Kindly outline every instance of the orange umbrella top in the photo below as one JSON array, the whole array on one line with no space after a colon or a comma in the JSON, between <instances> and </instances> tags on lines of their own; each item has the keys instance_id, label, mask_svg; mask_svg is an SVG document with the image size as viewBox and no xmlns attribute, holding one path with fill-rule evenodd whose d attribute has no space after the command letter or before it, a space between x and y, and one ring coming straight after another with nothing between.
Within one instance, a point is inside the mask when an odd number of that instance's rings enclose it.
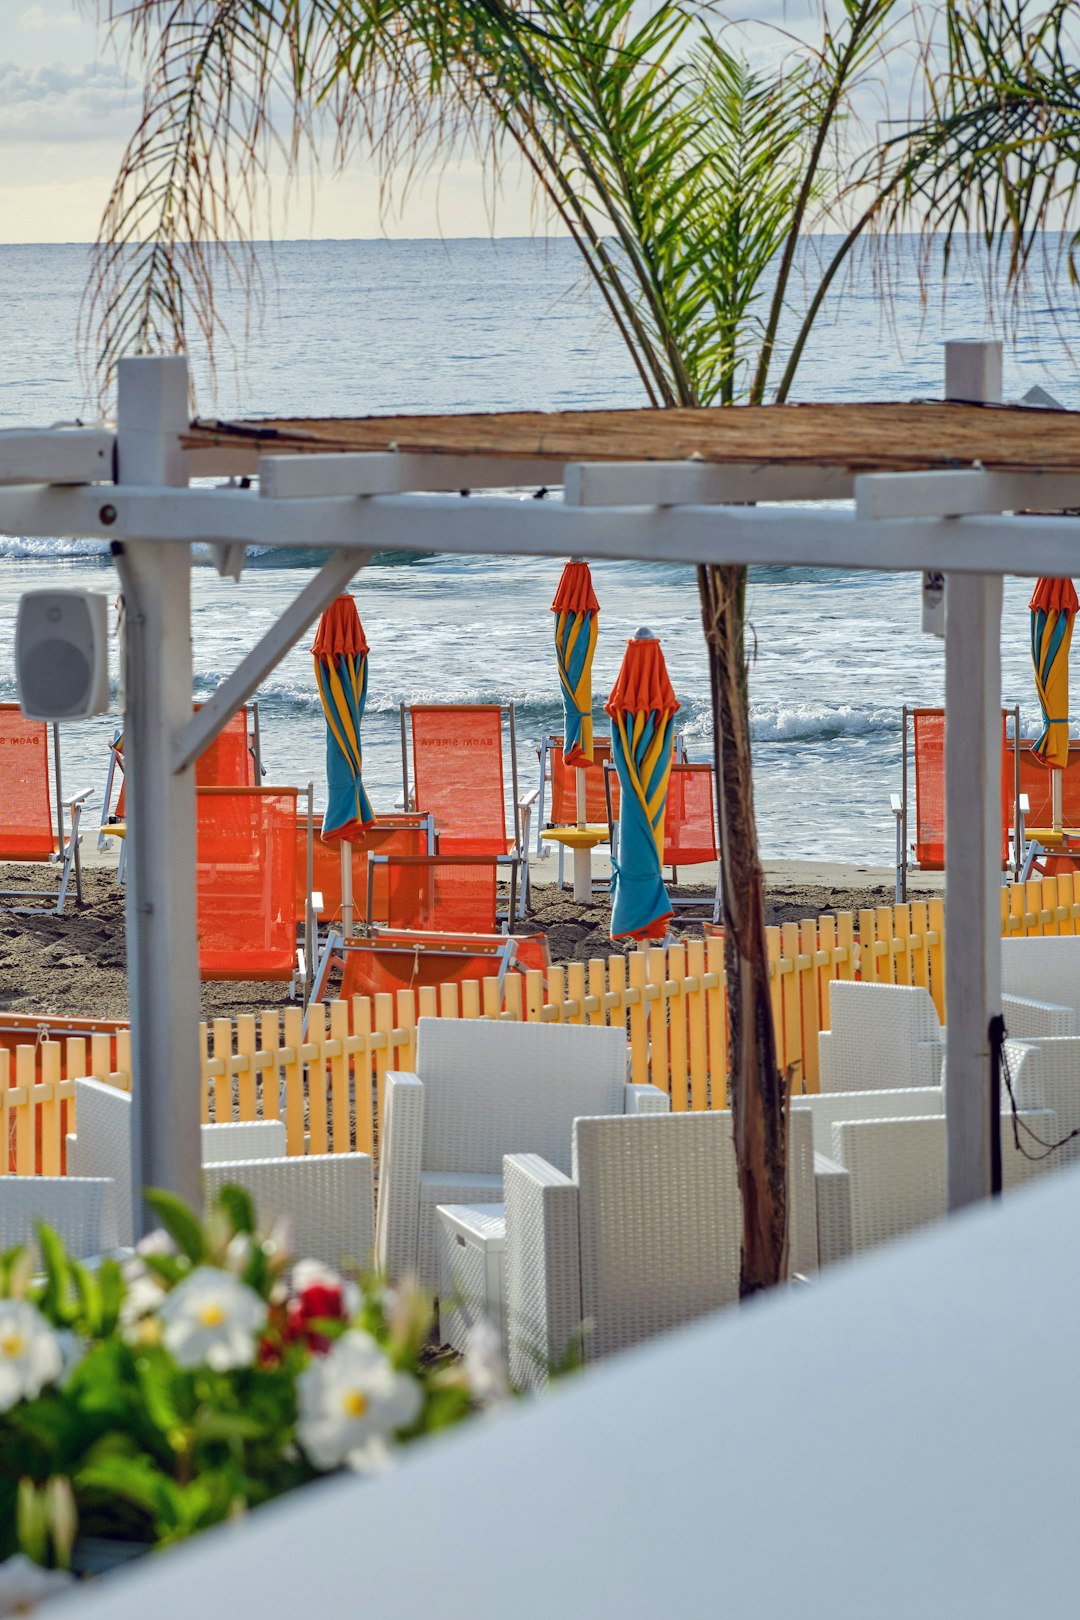
<instances>
[{"instance_id":1,"label":"orange umbrella top","mask_svg":"<svg viewBox=\"0 0 1080 1620\"><path fill-rule=\"evenodd\" d=\"M672 715L681 708L670 681L660 642L652 636L639 634L627 642L627 650L605 709L613 717L621 713L657 711L665 715Z\"/></svg>"},{"instance_id":2,"label":"orange umbrella top","mask_svg":"<svg viewBox=\"0 0 1080 1620\"><path fill-rule=\"evenodd\" d=\"M564 567L552 605L552 611L558 613L599 612L599 603L593 589L590 569L586 562L569 561Z\"/></svg>"},{"instance_id":3,"label":"orange umbrella top","mask_svg":"<svg viewBox=\"0 0 1080 1620\"><path fill-rule=\"evenodd\" d=\"M323 613L311 651L315 658L326 661L345 655L356 657L366 655L369 650L354 598L347 593L336 598Z\"/></svg>"},{"instance_id":4,"label":"orange umbrella top","mask_svg":"<svg viewBox=\"0 0 1080 1620\"><path fill-rule=\"evenodd\" d=\"M1054 611L1075 614L1080 610L1080 603L1071 578L1058 579L1050 578L1041 578L1037 582L1029 607L1033 611L1043 610L1049 612Z\"/></svg>"}]
</instances>

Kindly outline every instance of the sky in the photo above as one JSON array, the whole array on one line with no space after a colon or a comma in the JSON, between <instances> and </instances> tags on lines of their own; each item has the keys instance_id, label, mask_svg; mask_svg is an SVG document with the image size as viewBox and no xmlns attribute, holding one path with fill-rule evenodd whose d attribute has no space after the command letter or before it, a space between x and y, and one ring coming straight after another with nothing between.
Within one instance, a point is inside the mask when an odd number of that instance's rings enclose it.
<instances>
[{"instance_id":1,"label":"sky","mask_svg":"<svg viewBox=\"0 0 1080 1620\"><path fill-rule=\"evenodd\" d=\"M95 0L0 0L0 243L93 241L126 142L136 125L139 105L138 77L125 61L122 48L97 21ZM478 164L463 162L428 178L388 215L374 170L356 160L344 176L323 173L315 184L298 183L288 193L278 185L271 229L276 237L471 236L533 234L541 226L530 187L524 175L510 171L495 199ZM773 23L796 36L805 31L814 0L742 0L738 14ZM757 31L752 54L776 55L790 47L782 34Z\"/></svg>"}]
</instances>

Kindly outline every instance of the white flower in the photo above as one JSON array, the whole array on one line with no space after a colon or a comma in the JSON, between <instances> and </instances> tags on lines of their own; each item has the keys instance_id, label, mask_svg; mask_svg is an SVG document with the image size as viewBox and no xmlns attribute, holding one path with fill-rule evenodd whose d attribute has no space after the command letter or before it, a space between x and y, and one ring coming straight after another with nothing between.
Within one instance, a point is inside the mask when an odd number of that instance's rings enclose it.
<instances>
[{"instance_id":1,"label":"white flower","mask_svg":"<svg viewBox=\"0 0 1080 1620\"><path fill-rule=\"evenodd\" d=\"M32 1612L37 1605L70 1584L72 1577L69 1573L58 1570L44 1570L20 1552L0 1564L0 1616L23 1615Z\"/></svg>"},{"instance_id":2,"label":"white flower","mask_svg":"<svg viewBox=\"0 0 1080 1620\"><path fill-rule=\"evenodd\" d=\"M419 1385L411 1376L397 1371L372 1337L364 1332L352 1331L337 1339L326 1357L316 1358L298 1377L299 1417L297 1435L313 1466L326 1471L346 1464L366 1471L385 1463L388 1439L398 1430L411 1424L420 1413L422 1397Z\"/></svg>"},{"instance_id":3,"label":"white flower","mask_svg":"<svg viewBox=\"0 0 1080 1620\"><path fill-rule=\"evenodd\" d=\"M0 1411L6 1411L22 1399L34 1399L44 1386L60 1377L64 1363L61 1345L57 1336L35 1306L20 1300L0 1300Z\"/></svg>"},{"instance_id":4,"label":"white flower","mask_svg":"<svg viewBox=\"0 0 1080 1620\"><path fill-rule=\"evenodd\" d=\"M266 1306L261 1297L227 1271L200 1266L164 1297L157 1314L164 1327L163 1343L181 1367L206 1365L219 1372L252 1364L255 1355L256 1336L266 1323Z\"/></svg>"},{"instance_id":5,"label":"white flower","mask_svg":"<svg viewBox=\"0 0 1080 1620\"><path fill-rule=\"evenodd\" d=\"M508 1399L510 1394L509 1380L499 1331L493 1323L483 1318L469 1329L464 1357L464 1372L472 1398L482 1405L495 1405Z\"/></svg>"}]
</instances>

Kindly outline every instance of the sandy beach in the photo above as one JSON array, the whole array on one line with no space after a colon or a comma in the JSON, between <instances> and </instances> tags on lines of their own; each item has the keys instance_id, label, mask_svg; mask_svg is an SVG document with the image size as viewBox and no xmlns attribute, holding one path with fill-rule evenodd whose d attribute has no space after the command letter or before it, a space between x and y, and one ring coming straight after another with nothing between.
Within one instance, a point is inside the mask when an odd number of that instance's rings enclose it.
<instances>
[{"instance_id":1,"label":"sandy beach","mask_svg":"<svg viewBox=\"0 0 1080 1620\"><path fill-rule=\"evenodd\" d=\"M124 898L116 884L114 867L93 862L83 869L84 906L70 899L63 914L0 914L0 1012L125 1019L128 1010L125 959ZM815 862L789 862L767 866L767 922L778 923L893 902L892 875L890 869ZM608 938L610 907L602 894L589 908L577 907L568 891L559 891L541 862L533 889L533 907L523 931L545 931L555 963L610 955L621 948ZM286 984L221 981L202 984L202 1007L206 1017L228 1017L289 1003ZM44 888L56 879L47 869L24 866L0 867L0 887ZM676 932L689 938L700 937L700 918L678 918ZM711 886L677 886L674 895L711 894ZM940 885L924 879L912 899L940 892Z\"/></svg>"}]
</instances>

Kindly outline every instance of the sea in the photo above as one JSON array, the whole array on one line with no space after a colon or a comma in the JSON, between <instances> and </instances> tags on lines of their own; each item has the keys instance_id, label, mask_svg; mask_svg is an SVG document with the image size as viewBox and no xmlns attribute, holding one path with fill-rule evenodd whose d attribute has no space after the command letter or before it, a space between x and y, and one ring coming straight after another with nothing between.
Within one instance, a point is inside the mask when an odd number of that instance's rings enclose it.
<instances>
[{"instance_id":1,"label":"sea","mask_svg":"<svg viewBox=\"0 0 1080 1620\"><path fill-rule=\"evenodd\" d=\"M569 240L503 239L296 241L258 249L263 293L254 307L226 286L220 304L229 335L212 374L203 353L193 354L200 412L215 415L319 415L640 405L640 385ZM885 865L893 858L894 834L888 796L899 788L902 706L943 700L943 643L920 631L919 580L910 574L766 569L752 572L748 600L755 794L762 849L767 859L810 858ZM434 556L376 559L352 584L370 647L364 774L377 813L402 799L399 704L420 701L515 703L522 787L538 780L537 741L562 726L550 607L560 568L550 561ZM809 400L905 400L941 396L944 339L989 336L986 294L994 279L977 257L953 265L945 291L913 241L901 241L885 263L865 255L835 287L808 348L794 398ZM77 244L0 246L0 428L96 418L84 380L90 346L78 338L80 305L90 272L90 248ZM711 757L707 668L693 571L680 566L599 562L592 572L601 610L594 679L597 725L629 635L644 623L660 636L677 696L688 758ZM304 552L252 550L241 582L221 578L205 557L193 571L195 697L206 697L311 575ZM258 693L265 782L324 785L325 734L305 636ZM56 541L28 534L0 540L0 700L16 698L12 645L17 604L23 591L52 585L118 592L108 551L99 540ZM1067 337L1073 315L1063 277L1040 280L1008 331L1004 397L1016 400L1036 384L1070 407L1080 403ZM1004 699L1020 705L1025 735L1040 730L1028 641L1030 580L1006 581L1002 647ZM90 822L98 821L110 738L120 721L114 694L114 713L62 728L65 790L91 789ZM799 298L826 241L811 245L792 298Z\"/></svg>"}]
</instances>

